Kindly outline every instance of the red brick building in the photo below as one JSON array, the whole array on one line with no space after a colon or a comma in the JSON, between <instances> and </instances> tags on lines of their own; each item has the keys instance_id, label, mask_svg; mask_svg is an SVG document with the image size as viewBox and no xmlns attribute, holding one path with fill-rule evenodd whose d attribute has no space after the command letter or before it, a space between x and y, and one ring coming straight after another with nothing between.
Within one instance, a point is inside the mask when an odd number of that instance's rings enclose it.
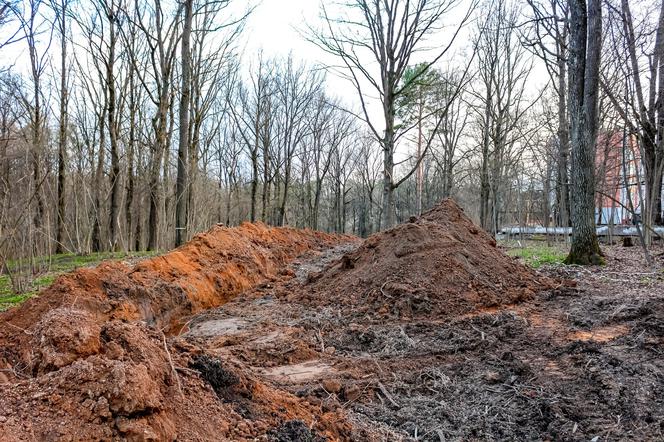
<instances>
[{"instance_id":1,"label":"red brick building","mask_svg":"<svg viewBox=\"0 0 664 442\"><path fill-rule=\"evenodd\" d=\"M627 140L621 132L601 133L598 137L596 151L596 207L595 211L597 224L632 224L633 218L630 210L632 206L637 216L641 213L640 195L645 192L644 173L636 138L630 136ZM623 158L625 163L623 168Z\"/></svg>"}]
</instances>

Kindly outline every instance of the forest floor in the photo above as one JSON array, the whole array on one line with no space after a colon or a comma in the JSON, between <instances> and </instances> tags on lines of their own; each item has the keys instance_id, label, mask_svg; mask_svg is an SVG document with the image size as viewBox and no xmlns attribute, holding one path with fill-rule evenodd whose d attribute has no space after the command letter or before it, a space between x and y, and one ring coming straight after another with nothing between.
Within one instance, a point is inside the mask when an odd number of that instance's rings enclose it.
<instances>
[{"instance_id":1,"label":"forest floor","mask_svg":"<svg viewBox=\"0 0 664 442\"><path fill-rule=\"evenodd\" d=\"M582 268L559 265L551 250L528 251L500 246L473 225L450 201L417 219L361 242L355 238L249 225L211 231L176 252L126 268L111 265L64 277L39 297L0 316L0 368L4 368L4 385L0 374L0 440L112 440L120 437L132 440L254 440L295 441L350 440L388 441L407 440L656 440L664 438L664 248L653 249L657 270L647 269L638 247L604 246L607 266ZM98 293L97 302L81 302L79 286ZM537 271L521 264L519 260L536 261ZM224 286L230 274L246 278Z\"/></svg>"},{"instance_id":2,"label":"forest floor","mask_svg":"<svg viewBox=\"0 0 664 442\"><path fill-rule=\"evenodd\" d=\"M134 263L143 258L153 256L158 252L148 252L143 251L130 253L118 252L104 252L85 254L66 253L49 256L39 256L30 262L8 261L0 270L0 312L19 305L29 298L38 294L40 290L51 285L57 277L65 273L84 267L90 267L95 266L106 260L121 260ZM12 278L20 279L19 284L24 286L22 290L16 290Z\"/></svg>"}]
</instances>

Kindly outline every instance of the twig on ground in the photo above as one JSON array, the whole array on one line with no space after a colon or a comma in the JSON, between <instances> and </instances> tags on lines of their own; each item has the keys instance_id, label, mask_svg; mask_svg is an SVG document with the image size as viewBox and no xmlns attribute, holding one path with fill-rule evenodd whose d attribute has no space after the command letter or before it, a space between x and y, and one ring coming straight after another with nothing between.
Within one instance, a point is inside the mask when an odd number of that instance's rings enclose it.
<instances>
[{"instance_id":1,"label":"twig on ground","mask_svg":"<svg viewBox=\"0 0 664 442\"><path fill-rule=\"evenodd\" d=\"M168 348L165 334L162 332L163 345L168 358L171 369L174 376L176 380L178 388L179 391L181 396L184 397L184 395L181 384L180 379L175 366L173 362L171 354Z\"/></svg>"},{"instance_id":2,"label":"twig on ground","mask_svg":"<svg viewBox=\"0 0 664 442\"><path fill-rule=\"evenodd\" d=\"M26 334L32 336L33 334L33 333L28 331L28 330L22 328L11 323L7 322L8 325L12 327L22 331Z\"/></svg>"},{"instance_id":3,"label":"twig on ground","mask_svg":"<svg viewBox=\"0 0 664 442\"><path fill-rule=\"evenodd\" d=\"M381 391L394 407L400 408L400 405L395 401L393 397L386 388L379 380L377 384L379 388Z\"/></svg>"}]
</instances>

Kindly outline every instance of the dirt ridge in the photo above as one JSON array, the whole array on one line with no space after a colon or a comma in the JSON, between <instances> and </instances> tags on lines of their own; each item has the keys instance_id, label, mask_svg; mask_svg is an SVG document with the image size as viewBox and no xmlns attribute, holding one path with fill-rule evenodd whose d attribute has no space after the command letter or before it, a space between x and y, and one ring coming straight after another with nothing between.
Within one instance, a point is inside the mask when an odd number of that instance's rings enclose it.
<instances>
[{"instance_id":1,"label":"dirt ridge","mask_svg":"<svg viewBox=\"0 0 664 442\"><path fill-rule=\"evenodd\" d=\"M194 360L203 350L174 337L191 314L220 305L256 285L294 276L284 272L287 263L303 253L356 239L351 237L290 228L272 228L260 223L246 223L234 228L217 226L170 253L143 261L134 266L121 262L106 262L94 268L78 270L58 278L53 285L20 307L0 315L0 440L225 440L240 440L257 432L264 434L282 423L294 419L310 423L318 421L311 407L291 395L263 383L242 366L233 362L224 362L222 370L237 382L219 391ZM321 433L337 439L342 425L322 422L317 425Z\"/></svg>"}]
</instances>

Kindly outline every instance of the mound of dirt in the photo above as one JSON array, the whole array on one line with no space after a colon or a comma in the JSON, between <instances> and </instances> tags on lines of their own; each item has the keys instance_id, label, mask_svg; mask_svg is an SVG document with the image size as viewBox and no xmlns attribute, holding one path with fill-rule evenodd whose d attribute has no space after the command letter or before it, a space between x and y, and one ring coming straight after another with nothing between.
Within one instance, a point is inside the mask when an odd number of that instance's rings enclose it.
<instances>
[{"instance_id":1,"label":"mound of dirt","mask_svg":"<svg viewBox=\"0 0 664 442\"><path fill-rule=\"evenodd\" d=\"M236 228L216 227L172 252L140 263L133 267L121 262L107 262L95 268L79 270L61 277L49 288L17 309L0 314L0 440L251 440L277 430L289 421L301 421L325 437L341 438L347 429L344 419L335 412L322 414L296 397L263 383L240 363L222 361L177 337L166 337L179 332L190 314L222 304L253 286L294 276L284 272L288 263L303 253L354 240L349 237L248 223Z\"/></svg>"},{"instance_id":2,"label":"mound of dirt","mask_svg":"<svg viewBox=\"0 0 664 442\"><path fill-rule=\"evenodd\" d=\"M374 317L402 324L404 318L421 317L428 326L442 323L437 318L474 318L475 311L521 302L551 283L497 250L495 240L475 226L452 200L447 201L411 222L373 236L361 243L355 238L287 228L269 228L261 224L245 224L237 228L217 227L172 252L134 265L111 261L91 269L82 269L63 276L51 286L19 308L0 314L0 441L31 440L236 440L374 440L360 435L356 420L337 399L371 401L371 390L331 380L343 366L331 363L340 355L380 348L383 353L405 354L419 345L412 331L401 327L373 333L357 331L343 325ZM325 382L318 397L306 389L287 389L290 382L306 382L320 378ZM289 269L289 265L322 250L316 262ZM237 315L214 314L207 310L224 304L219 310L237 308ZM306 322L315 318L341 321L336 326ZM448 344L461 347L452 336L442 336ZM316 316L327 308L343 314ZM391 394L378 382L379 394L389 398ZM329 330L345 330L346 335L337 337Z\"/></svg>"},{"instance_id":3,"label":"mound of dirt","mask_svg":"<svg viewBox=\"0 0 664 442\"><path fill-rule=\"evenodd\" d=\"M370 237L359 247L325 270L310 278L310 291L295 296L306 302L339 307L349 316L395 316L407 318L417 316L453 316L472 312L484 308L518 303L532 298L535 293L549 287L553 281L538 275L497 248L495 240L471 221L453 200L448 199L420 217Z\"/></svg>"},{"instance_id":4,"label":"mound of dirt","mask_svg":"<svg viewBox=\"0 0 664 442\"><path fill-rule=\"evenodd\" d=\"M0 315L0 360L21 361L31 365L30 356L20 352L33 350L29 342L34 326L44 320L57 320L50 328L61 330L60 325L72 328L66 333L75 331L79 321L101 324L108 320L143 321L170 334L177 334L191 314L220 305L249 288L279 277L289 261L309 250L326 248L341 241L352 241L352 237L338 236L306 230L286 228L270 228L262 224L246 223L234 228L218 226L205 233L198 235L185 245L167 254L142 261L133 267L123 262L105 262L97 267L80 269L59 277L54 284L21 306ZM61 307L85 313L83 320L80 313L71 317L72 325L61 324L68 320L45 319ZM69 340L59 335L58 340Z\"/></svg>"},{"instance_id":5,"label":"mound of dirt","mask_svg":"<svg viewBox=\"0 0 664 442\"><path fill-rule=\"evenodd\" d=\"M101 347L98 353L75 361L59 369L26 379L0 385L0 441L45 440L61 441L114 440L147 441L228 440L239 441L267 435L290 420L297 419L315 427L318 432L334 439L344 438L348 425L341 414L333 411L322 415L318 410L295 396L266 384L255 377L246 366L197 355L201 350L174 338L168 344L162 333L142 323L113 320L103 325L101 332Z\"/></svg>"}]
</instances>

